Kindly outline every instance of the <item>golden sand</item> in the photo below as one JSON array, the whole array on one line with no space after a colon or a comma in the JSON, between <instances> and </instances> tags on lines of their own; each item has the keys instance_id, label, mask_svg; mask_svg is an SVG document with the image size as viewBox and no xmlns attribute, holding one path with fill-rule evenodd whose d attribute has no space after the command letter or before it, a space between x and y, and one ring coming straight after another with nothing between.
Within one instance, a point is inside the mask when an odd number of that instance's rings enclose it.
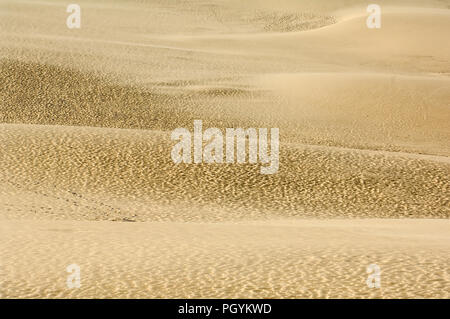
<instances>
[{"instance_id":1,"label":"golden sand","mask_svg":"<svg viewBox=\"0 0 450 319\"><path fill-rule=\"evenodd\" d=\"M216 298L448 298L450 290L449 258L450 248L450 80L450 1L378 1L382 9L382 28L374 30L366 28L366 1L274 1L120 1L78 1L82 9L82 29L67 29L64 1L1 1L0 40L0 296L8 298L24 297L47 298L63 297ZM171 158L171 130L180 127L192 128L194 119L202 119L204 128L273 127L280 128L280 168L277 174L261 175L257 164L174 164ZM81 289L66 288L67 266L74 263L81 267ZM376 263L382 269L381 288L368 288L366 266Z\"/></svg>"}]
</instances>

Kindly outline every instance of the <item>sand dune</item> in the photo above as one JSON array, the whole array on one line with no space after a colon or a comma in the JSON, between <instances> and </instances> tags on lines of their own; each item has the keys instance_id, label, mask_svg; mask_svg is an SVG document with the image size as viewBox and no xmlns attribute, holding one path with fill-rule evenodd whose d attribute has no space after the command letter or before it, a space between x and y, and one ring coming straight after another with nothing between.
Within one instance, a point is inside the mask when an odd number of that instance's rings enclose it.
<instances>
[{"instance_id":1,"label":"sand dune","mask_svg":"<svg viewBox=\"0 0 450 319\"><path fill-rule=\"evenodd\" d=\"M11 297L86 298L90 297L157 298L343 298L449 298L449 255L449 223L436 220L371 220L329 221L308 220L292 222L195 224L191 223L147 223L73 222L69 221L49 222L11 221L2 223L0 251L4 260L3 273L8 273L2 284L2 294ZM366 284L366 267L374 262L381 267L381 289L369 289ZM81 268L81 289L66 289L67 265L77 263Z\"/></svg>"},{"instance_id":2,"label":"sand dune","mask_svg":"<svg viewBox=\"0 0 450 319\"><path fill-rule=\"evenodd\" d=\"M82 28L74 31L65 27L66 5L63 1L1 1L0 18L0 243L0 293L2 297L54 297L253 298L419 298L449 298L450 157L450 45L447 34L450 27L450 1L415 0L378 1L382 8L382 29L366 28L366 0L171 1L78 1L82 8ZM258 165L175 165L170 158L170 131L181 126L192 129L194 119L201 119L206 127L280 127L280 171L273 175L260 175ZM66 267L73 262L82 266L82 289L66 289ZM383 271L381 289L369 289L365 283L367 265L377 263Z\"/></svg>"},{"instance_id":3,"label":"sand dune","mask_svg":"<svg viewBox=\"0 0 450 319\"><path fill-rule=\"evenodd\" d=\"M10 212L5 215L11 218L43 218L88 220L115 220L125 218L141 221L169 220L188 221L212 221L301 217L430 217L449 218L448 195L450 163L444 160L439 162L402 154L375 152L370 153L352 149L307 147L308 145L285 145L281 151L280 173L272 175L260 175L257 165L174 164L170 157L171 143L168 133L160 131L104 129L72 127L15 125L1 125L0 130L3 149L0 159L2 167L6 168L0 175L8 190L2 192ZM39 207L36 203L18 215L21 206L14 195L24 198L32 197L34 202L50 200L55 204Z\"/></svg>"},{"instance_id":4,"label":"sand dune","mask_svg":"<svg viewBox=\"0 0 450 319\"><path fill-rule=\"evenodd\" d=\"M16 13L2 21L2 55L10 58L66 66L119 74L125 80L146 84L152 82L200 80L246 76L252 74L290 72L346 72L350 71L413 73L448 73L449 46L445 32L449 27L449 14L447 9L406 7L391 7L396 4L391 1L388 8L383 7L383 28L375 31L366 28L365 3L357 8L358 15L350 14L347 21L344 16L339 21L326 27L304 32L238 32L229 29L226 22L218 23L220 29L213 32L199 30L191 31L188 26L211 22L198 18L201 13L181 10L174 13L165 7L163 16L160 8L144 9L130 5L128 10L112 5L107 9L82 3L86 7L87 15L91 14L97 18L86 17L86 27L75 32L61 26L61 12L65 7L38 6L39 10L31 5L11 5L10 10ZM197 16L197 23L191 23L187 17ZM19 14L25 18L19 21L13 18ZM133 21L148 21L136 25ZM46 20L46 25L39 24L40 20ZM213 14L207 13L213 19L218 19ZM191 53L197 53L194 60ZM227 11L220 7L219 12ZM164 19L166 23L157 23Z\"/></svg>"},{"instance_id":5,"label":"sand dune","mask_svg":"<svg viewBox=\"0 0 450 319\"><path fill-rule=\"evenodd\" d=\"M228 86L174 83L174 87L183 86L183 91L173 92L172 88L154 88L150 90L132 86L115 84L111 78L53 66L5 60L2 65L3 74L0 93L4 102L0 106L0 120L5 123L17 123L71 125L168 130L180 127L191 127L194 119L201 118L213 127L283 127L282 136L286 142L329 145L357 148L415 152L448 156L450 152L448 141L450 137L448 102L450 98L449 79L444 76L415 76L363 73L327 73L265 74Z\"/></svg>"}]
</instances>

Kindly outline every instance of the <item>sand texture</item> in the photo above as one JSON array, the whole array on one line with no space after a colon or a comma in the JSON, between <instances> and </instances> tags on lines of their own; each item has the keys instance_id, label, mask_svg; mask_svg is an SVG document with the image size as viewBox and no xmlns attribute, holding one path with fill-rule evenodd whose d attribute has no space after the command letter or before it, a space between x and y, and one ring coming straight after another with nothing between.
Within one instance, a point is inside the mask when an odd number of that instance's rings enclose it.
<instances>
[{"instance_id":1,"label":"sand texture","mask_svg":"<svg viewBox=\"0 0 450 319\"><path fill-rule=\"evenodd\" d=\"M450 298L450 41L450 0L403 0L377 1L382 9L382 28L367 29L367 0L309 0L228 0L78 1L82 11L81 29L67 29L66 1L10 1L0 0L0 298ZM195 119L202 119L204 128L280 128L280 169L275 175L260 175L260 164L175 164L171 157L171 131L182 126L191 130ZM81 267L81 288L68 290L66 266L75 263ZM368 288L366 268L372 263L381 266L381 288Z\"/></svg>"}]
</instances>

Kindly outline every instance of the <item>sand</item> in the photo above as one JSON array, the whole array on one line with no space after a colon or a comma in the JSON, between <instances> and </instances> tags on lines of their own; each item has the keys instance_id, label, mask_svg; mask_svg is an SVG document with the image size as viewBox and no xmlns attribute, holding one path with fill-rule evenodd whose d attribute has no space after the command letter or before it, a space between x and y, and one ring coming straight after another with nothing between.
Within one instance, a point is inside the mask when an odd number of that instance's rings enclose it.
<instances>
[{"instance_id":1,"label":"sand","mask_svg":"<svg viewBox=\"0 0 450 319\"><path fill-rule=\"evenodd\" d=\"M79 31L65 27L66 14L64 1L0 1L0 230L0 295L4 298L398 298L448 298L450 290L449 263L450 239L450 84L449 1L379 1L383 11L381 29L373 30L366 28L366 1L219 1L80 1L83 25ZM217 164L175 165L170 158L172 130L181 126L192 130L194 119L202 119L204 127L280 127L280 169L276 175L260 175L258 165ZM66 267L74 262L81 267L82 285L78 290L66 288ZM375 263L381 267L381 288L368 288L366 267Z\"/></svg>"},{"instance_id":2,"label":"sand","mask_svg":"<svg viewBox=\"0 0 450 319\"><path fill-rule=\"evenodd\" d=\"M368 220L316 220L226 223L191 223L161 222L135 223L50 221L46 222L26 221L10 221L2 225L1 234L4 281L1 286L5 297L49 298L114 298L119 296L125 298L423 298L449 298L449 274L450 250L448 246L450 225L439 220L419 220L372 219ZM73 262L81 267L81 287L77 289L66 289L66 267ZM381 289L369 289L366 283L366 267L374 262L381 268Z\"/></svg>"}]
</instances>

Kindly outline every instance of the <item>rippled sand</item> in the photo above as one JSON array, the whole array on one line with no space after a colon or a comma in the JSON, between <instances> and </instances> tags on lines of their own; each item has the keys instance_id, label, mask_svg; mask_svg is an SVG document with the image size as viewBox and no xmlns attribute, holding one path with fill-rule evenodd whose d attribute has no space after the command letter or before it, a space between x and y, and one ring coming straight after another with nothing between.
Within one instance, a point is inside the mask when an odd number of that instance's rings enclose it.
<instances>
[{"instance_id":1,"label":"rippled sand","mask_svg":"<svg viewBox=\"0 0 450 319\"><path fill-rule=\"evenodd\" d=\"M313 220L230 223L127 223L54 221L50 222L10 221L1 228L2 256L6 261L2 271L8 274L3 284L3 294L9 297L77 297L204 298L381 298L449 298L450 271L446 266L450 261L449 237L450 225L439 220L384 220L373 219L321 221ZM66 267L73 262L81 267L81 287L77 289L66 289ZM381 289L368 289L366 267L374 262L381 268Z\"/></svg>"},{"instance_id":2,"label":"rippled sand","mask_svg":"<svg viewBox=\"0 0 450 319\"><path fill-rule=\"evenodd\" d=\"M64 1L1 1L0 40L0 295L7 298L38 297L241 298L449 298L450 284L448 269L450 246L450 45L447 32L450 27L450 1L379 1L383 11L381 30L369 30L366 26L366 1L290 1L147 1L81 1L82 29L68 30ZM261 175L258 165L175 165L170 158L172 130L181 126L192 130L193 119L202 119L204 127L280 127L280 171L273 175ZM73 262L81 266L82 288L66 288L66 267ZM366 286L366 266L374 263L381 267L381 289Z\"/></svg>"}]
</instances>

